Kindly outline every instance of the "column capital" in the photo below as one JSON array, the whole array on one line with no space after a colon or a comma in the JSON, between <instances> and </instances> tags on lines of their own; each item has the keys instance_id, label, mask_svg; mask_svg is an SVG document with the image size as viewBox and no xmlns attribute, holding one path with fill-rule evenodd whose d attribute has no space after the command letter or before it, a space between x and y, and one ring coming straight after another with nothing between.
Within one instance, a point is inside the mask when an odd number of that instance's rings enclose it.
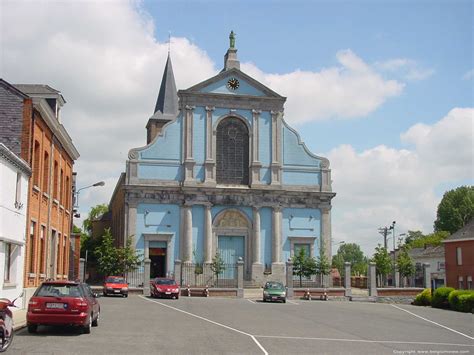
<instances>
[{"instance_id":1,"label":"column capital","mask_svg":"<svg viewBox=\"0 0 474 355\"><path fill-rule=\"evenodd\" d=\"M279 205L277 206L272 206L274 212L281 212L283 208L283 206Z\"/></svg>"},{"instance_id":2,"label":"column capital","mask_svg":"<svg viewBox=\"0 0 474 355\"><path fill-rule=\"evenodd\" d=\"M260 110L252 109L252 111L251 111L254 115L258 115L263 111Z\"/></svg>"},{"instance_id":3,"label":"column capital","mask_svg":"<svg viewBox=\"0 0 474 355\"><path fill-rule=\"evenodd\" d=\"M206 106L205 109L207 112L211 112L215 110L215 107L213 106Z\"/></svg>"},{"instance_id":4,"label":"column capital","mask_svg":"<svg viewBox=\"0 0 474 355\"><path fill-rule=\"evenodd\" d=\"M185 107L186 110L194 110L195 108L195 106L187 105Z\"/></svg>"},{"instance_id":5,"label":"column capital","mask_svg":"<svg viewBox=\"0 0 474 355\"><path fill-rule=\"evenodd\" d=\"M320 209L322 213L327 213L331 211L332 207L331 205L322 205L318 207L320 208L318 209Z\"/></svg>"}]
</instances>

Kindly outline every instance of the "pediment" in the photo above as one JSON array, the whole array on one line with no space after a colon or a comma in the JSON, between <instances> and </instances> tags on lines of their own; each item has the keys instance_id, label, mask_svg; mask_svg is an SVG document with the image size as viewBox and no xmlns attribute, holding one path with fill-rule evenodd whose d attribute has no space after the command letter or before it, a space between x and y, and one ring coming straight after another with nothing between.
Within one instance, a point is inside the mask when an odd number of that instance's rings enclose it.
<instances>
[{"instance_id":1,"label":"pediment","mask_svg":"<svg viewBox=\"0 0 474 355\"><path fill-rule=\"evenodd\" d=\"M221 72L215 76L189 88L181 91L191 93L237 95L278 98L285 99L283 97L243 72L236 68ZM234 89L228 87L229 80L236 79L238 82L238 87Z\"/></svg>"}]
</instances>

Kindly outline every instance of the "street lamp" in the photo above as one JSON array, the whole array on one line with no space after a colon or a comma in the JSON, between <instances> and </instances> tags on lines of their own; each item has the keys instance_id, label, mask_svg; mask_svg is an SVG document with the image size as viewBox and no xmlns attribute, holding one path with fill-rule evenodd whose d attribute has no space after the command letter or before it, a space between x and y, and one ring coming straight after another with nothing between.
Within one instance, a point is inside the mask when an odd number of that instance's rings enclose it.
<instances>
[{"instance_id":1,"label":"street lamp","mask_svg":"<svg viewBox=\"0 0 474 355\"><path fill-rule=\"evenodd\" d=\"M104 181L100 181L91 185L83 187L74 192L74 217L76 218L80 218L80 214L76 212L79 206L79 194L81 190L87 189L93 187L104 186L105 184L105 182Z\"/></svg>"},{"instance_id":2,"label":"street lamp","mask_svg":"<svg viewBox=\"0 0 474 355\"><path fill-rule=\"evenodd\" d=\"M392 230L393 242L393 277L392 286L395 286L395 275L396 277L395 270L396 259L395 250L395 229L396 221L393 221L391 227L390 225L389 230Z\"/></svg>"}]
</instances>

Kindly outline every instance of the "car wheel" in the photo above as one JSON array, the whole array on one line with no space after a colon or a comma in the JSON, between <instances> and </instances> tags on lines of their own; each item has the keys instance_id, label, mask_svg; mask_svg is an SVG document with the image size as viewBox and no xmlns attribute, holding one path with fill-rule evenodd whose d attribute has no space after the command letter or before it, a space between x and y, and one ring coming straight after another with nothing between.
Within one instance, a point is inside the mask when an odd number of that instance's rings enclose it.
<instances>
[{"instance_id":1,"label":"car wheel","mask_svg":"<svg viewBox=\"0 0 474 355\"><path fill-rule=\"evenodd\" d=\"M36 333L37 331L37 327L39 327L35 324L31 324L27 326L28 330L28 333Z\"/></svg>"},{"instance_id":2,"label":"car wheel","mask_svg":"<svg viewBox=\"0 0 474 355\"><path fill-rule=\"evenodd\" d=\"M128 294L125 294L124 297L127 298L128 298Z\"/></svg>"},{"instance_id":3,"label":"car wheel","mask_svg":"<svg viewBox=\"0 0 474 355\"><path fill-rule=\"evenodd\" d=\"M83 333L86 334L90 334L92 325L92 316L93 318L92 313L89 318L89 320L87 324L83 327Z\"/></svg>"},{"instance_id":4,"label":"car wheel","mask_svg":"<svg viewBox=\"0 0 474 355\"><path fill-rule=\"evenodd\" d=\"M267 302L266 298L263 298L263 302Z\"/></svg>"},{"instance_id":5,"label":"car wheel","mask_svg":"<svg viewBox=\"0 0 474 355\"><path fill-rule=\"evenodd\" d=\"M98 325L99 320L100 316L100 311L99 311L95 320L93 320L91 325L93 326L91 327L97 327Z\"/></svg>"},{"instance_id":6,"label":"car wheel","mask_svg":"<svg viewBox=\"0 0 474 355\"><path fill-rule=\"evenodd\" d=\"M286 303L286 299L283 299L283 303Z\"/></svg>"}]
</instances>

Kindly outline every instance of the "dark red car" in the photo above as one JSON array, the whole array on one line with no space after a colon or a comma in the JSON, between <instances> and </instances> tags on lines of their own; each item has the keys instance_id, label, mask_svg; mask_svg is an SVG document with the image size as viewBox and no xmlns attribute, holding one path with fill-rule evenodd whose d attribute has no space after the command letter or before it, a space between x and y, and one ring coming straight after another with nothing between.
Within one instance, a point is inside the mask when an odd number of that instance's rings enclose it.
<instances>
[{"instance_id":1,"label":"dark red car","mask_svg":"<svg viewBox=\"0 0 474 355\"><path fill-rule=\"evenodd\" d=\"M176 283L174 279L166 278L156 278L150 281L150 285L151 297L165 297L169 298L178 299L180 294L180 286Z\"/></svg>"},{"instance_id":2,"label":"dark red car","mask_svg":"<svg viewBox=\"0 0 474 355\"><path fill-rule=\"evenodd\" d=\"M32 297L29 302L27 316L27 322L28 332L36 333L38 325L71 325L81 327L84 333L89 334L92 326L98 326L100 311L100 306L95 295L87 284L78 282L66 281L49 281L41 284Z\"/></svg>"}]
</instances>

